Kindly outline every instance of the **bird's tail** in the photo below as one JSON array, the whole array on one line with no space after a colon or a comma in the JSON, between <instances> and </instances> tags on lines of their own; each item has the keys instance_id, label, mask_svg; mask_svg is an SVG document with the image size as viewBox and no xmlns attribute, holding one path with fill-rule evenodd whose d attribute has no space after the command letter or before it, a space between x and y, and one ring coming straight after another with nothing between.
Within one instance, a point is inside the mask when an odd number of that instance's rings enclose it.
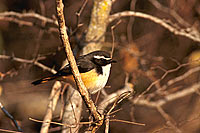
<instances>
[{"instance_id":1,"label":"bird's tail","mask_svg":"<svg viewBox=\"0 0 200 133\"><path fill-rule=\"evenodd\" d=\"M31 83L34 85L42 84L43 83L47 82L56 78L56 77L57 76L53 75L51 76L37 80Z\"/></svg>"}]
</instances>

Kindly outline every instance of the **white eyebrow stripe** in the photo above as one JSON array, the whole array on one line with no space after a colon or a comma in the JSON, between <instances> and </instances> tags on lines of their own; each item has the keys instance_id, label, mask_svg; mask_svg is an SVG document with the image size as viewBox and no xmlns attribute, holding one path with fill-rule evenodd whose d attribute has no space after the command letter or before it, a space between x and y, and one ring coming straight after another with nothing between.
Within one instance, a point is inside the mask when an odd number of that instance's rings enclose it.
<instances>
[{"instance_id":1,"label":"white eyebrow stripe","mask_svg":"<svg viewBox=\"0 0 200 133\"><path fill-rule=\"evenodd\" d=\"M109 60L112 58L107 58L103 56L99 56L98 55L94 56L94 58L98 59L102 59Z\"/></svg>"}]
</instances>

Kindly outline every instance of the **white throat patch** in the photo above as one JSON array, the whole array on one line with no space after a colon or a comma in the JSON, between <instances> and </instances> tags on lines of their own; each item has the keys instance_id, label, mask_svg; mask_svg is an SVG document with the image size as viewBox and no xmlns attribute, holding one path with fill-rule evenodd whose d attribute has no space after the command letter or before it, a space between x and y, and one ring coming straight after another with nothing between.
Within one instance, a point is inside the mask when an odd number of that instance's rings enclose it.
<instances>
[{"instance_id":1,"label":"white throat patch","mask_svg":"<svg viewBox=\"0 0 200 133\"><path fill-rule=\"evenodd\" d=\"M106 84L108 80L110 73L111 64L109 64L105 66L102 66L102 70L103 74L99 74L98 79L96 83L96 85L95 89L91 89L94 91L90 92L93 94L105 87ZM96 89L97 88L99 89Z\"/></svg>"}]
</instances>

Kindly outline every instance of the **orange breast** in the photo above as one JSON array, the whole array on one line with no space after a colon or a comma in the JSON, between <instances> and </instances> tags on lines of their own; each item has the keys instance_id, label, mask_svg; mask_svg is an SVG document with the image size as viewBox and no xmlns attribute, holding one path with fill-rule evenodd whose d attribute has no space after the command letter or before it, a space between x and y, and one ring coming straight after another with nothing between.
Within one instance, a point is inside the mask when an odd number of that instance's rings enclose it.
<instances>
[{"instance_id":1,"label":"orange breast","mask_svg":"<svg viewBox=\"0 0 200 133\"><path fill-rule=\"evenodd\" d=\"M98 80L98 75L94 69L90 71L85 73L81 73L81 78L85 86L88 90L90 92L95 91L93 90L98 89L98 87L96 87L96 84ZM72 75L68 76L61 77L64 79L68 82L71 82L75 83L74 79Z\"/></svg>"},{"instance_id":2,"label":"orange breast","mask_svg":"<svg viewBox=\"0 0 200 133\"><path fill-rule=\"evenodd\" d=\"M89 91L91 92L95 90L96 89L98 89L97 85L98 79L98 75L94 69L86 73L81 73L81 77L83 82L84 82L84 84L88 90Z\"/></svg>"}]
</instances>

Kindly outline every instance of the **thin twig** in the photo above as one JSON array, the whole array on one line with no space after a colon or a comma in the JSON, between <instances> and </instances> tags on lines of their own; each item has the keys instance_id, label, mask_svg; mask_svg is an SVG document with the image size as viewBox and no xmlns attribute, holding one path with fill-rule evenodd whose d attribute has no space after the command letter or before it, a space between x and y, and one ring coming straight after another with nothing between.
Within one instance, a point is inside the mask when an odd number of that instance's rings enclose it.
<instances>
[{"instance_id":1,"label":"thin twig","mask_svg":"<svg viewBox=\"0 0 200 133\"><path fill-rule=\"evenodd\" d=\"M45 27L47 23L55 25L53 28L53 26L49 27L47 27L47 30L50 32L58 32L57 28L54 27L59 25L58 24L56 20L49 18L33 12L24 13L20 13L12 11L8 12L4 12L0 13L0 20L2 21L6 21L15 23L19 25L20 26L28 26L30 27L35 26L40 28L44 30ZM38 24L38 23L33 22L33 20L32 19L28 20L23 20L25 17L25 19L28 18L33 18L41 21L42 22Z\"/></svg>"},{"instance_id":2,"label":"thin twig","mask_svg":"<svg viewBox=\"0 0 200 133\"><path fill-rule=\"evenodd\" d=\"M0 101L0 107L4 114L10 119L11 119L15 126L19 132L22 132L22 130L20 126L19 126L17 122L14 118L4 107Z\"/></svg>"},{"instance_id":3,"label":"thin twig","mask_svg":"<svg viewBox=\"0 0 200 133\"><path fill-rule=\"evenodd\" d=\"M58 26L58 25L57 21L50 18L48 18L39 14L32 12L20 13L12 11L8 12L4 12L0 13L0 20L5 20L5 18L19 18L17 19L26 18L35 18L46 23L50 23L55 25Z\"/></svg>"},{"instance_id":4,"label":"thin twig","mask_svg":"<svg viewBox=\"0 0 200 133\"><path fill-rule=\"evenodd\" d=\"M148 107L157 108L158 106L162 106L166 104L171 101L181 98L194 93L198 90L199 90L200 86L200 83L196 83L191 86L189 86L189 87L175 93L174 93L167 95L161 99L160 99L156 101L151 101L141 98L139 99L135 99L131 102L133 102L133 104L139 105L143 105Z\"/></svg>"},{"instance_id":5,"label":"thin twig","mask_svg":"<svg viewBox=\"0 0 200 133\"><path fill-rule=\"evenodd\" d=\"M121 94L116 98L114 103L113 104L113 105L107 113L106 115L110 116L110 114L114 109L117 105L125 99L129 97L131 95L132 91L128 91L126 92L125 92Z\"/></svg>"},{"instance_id":6,"label":"thin twig","mask_svg":"<svg viewBox=\"0 0 200 133\"><path fill-rule=\"evenodd\" d=\"M63 126L72 127L72 128L77 126L75 125L65 124L57 122L55 122L49 121L51 122L46 122L46 123L58 125ZM31 118L29 118L30 121L39 122L39 123L43 123L44 121Z\"/></svg>"},{"instance_id":7,"label":"thin twig","mask_svg":"<svg viewBox=\"0 0 200 133\"><path fill-rule=\"evenodd\" d=\"M1 55L0 54L0 59L5 59L12 60L18 62L30 64L33 64L43 69L44 70L46 70L54 74L57 72L55 70L44 65L40 63L36 60L35 59L31 60L24 59L11 56Z\"/></svg>"},{"instance_id":8,"label":"thin twig","mask_svg":"<svg viewBox=\"0 0 200 133\"><path fill-rule=\"evenodd\" d=\"M174 129L177 133L181 133L182 131L175 125L177 125L176 122L171 118L173 117L169 117L171 116L167 114L162 108L163 107L158 106L157 109L158 111L162 116L165 120L167 125L168 125Z\"/></svg>"},{"instance_id":9,"label":"thin twig","mask_svg":"<svg viewBox=\"0 0 200 133\"><path fill-rule=\"evenodd\" d=\"M166 72L162 75L162 77L155 81L150 84L147 89L140 94L137 99L138 99L142 96L149 91L150 91L150 90L153 86L157 84L162 80L169 74L176 71L185 66L189 65L189 63L185 63L187 64L182 64L173 69L168 70L162 69L162 70Z\"/></svg>"},{"instance_id":10,"label":"thin twig","mask_svg":"<svg viewBox=\"0 0 200 133\"><path fill-rule=\"evenodd\" d=\"M121 20L119 20L116 24L111 27L112 39L112 45L111 58L112 58L114 52L115 40L114 31L115 27L121 23Z\"/></svg>"},{"instance_id":11,"label":"thin twig","mask_svg":"<svg viewBox=\"0 0 200 133\"><path fill-rule=\"evenodd\" d=\"M54 124L62 126L65 126L73 128L77 126L78 125L85 125L92 124L95 122L89 122L91 121L87 122L80 122L76 124L65 124L57 122L51 122L53 121L49 122L46 123L49 123ZM34 118L29 118L29 120L36 122L43 123L43 121L42 120L32 119Z\"/></svg>"},{"instance_id":12,"label":"thin twig","mask_svg":"<svg viewBox=\"0 0 200 133\"><path fill-rule=\"evenodd\" d=\"M118 19L122 17L126 17L131 16L143 18L151 21L158 24L163 27L165 28L176 35L178 35L186 37L194 41L200 42L200 33L196 29L189 27L191 28L182 29L184 28L177 28L177 25L176 25L172 23L170 23L164 20L157 17L155 17L151 15L139 12L129 11L125 11L123 12L117 13L110 16L109 21L110 22L114 21L112 20Z\"/></svg>"},{"instance_id":13,"label":"thin twig","mask_svg":"<svg viewBox=\"0 0 200 133\"><path fill-rule=\"evenodd\" d=\"M20 133L22 132L15 131L4 129L0 129L0 131L8 133Z\"/></svg>"},{"instance_id":14,"label":"thin twig","mask_svg":"<svg viewBox=\"0 0 200 133\"><path fill-rule=\"evenodd\" d=\"M118 97L119 96L123 93L128 92L133 92L133 87L132 89L133 85L129 83L126 83L128 84L124 84L126 85L121 89L116 92L113 93L105 97L103 101L98 105L98 110L99 108L100 113L103 113L108 105L114 102L115 102Z\"/></svg>"},{"instance_id":15,"label":"thin twig","mask_svg":"<svg viewBox=\"0 0 200 133\"><path fill-rule=\"evenodd\" d=\"M127 25L127 38L129 43L133 42L133 36L132 32L133 28L133 24L135 19L136 18L132 17L128 19L130 20L129 21ZM137 0L131 0L130 6L130 10L135 10L135 7Z\"/></svg>"},{"instance_id":16,"label":"thin twig","mask_svg":"<svg viewBox=\"0 0 200 133\"><path fill-rule=\"evenodd\" d=\"M162 89L163 90L164 90L169 86L184 79L185 79L190 75L196 72L200 71L200 67L196 67L194 68L193 68L189 70L185 73L184 74L177 77L168 81L166 84L161 87Z\"/></svg>"},{"instance_id":17,"label":"thin twig","mask_svg":"<svg viewBox=\"0 0 200 133\"><path fill-rule=\"evenodd\" d=\"M110 109L106 114L105 121L105 133L108 133L109 131L109 124L111 120L110 119L110 115L120 110L114 111L113 110L117 105L118 104L129 96L130 96L131 92L132 91L127 91L129 92L125 92L121 94L116 98L115 97L115 102L114 102L112 107ZM122 120L121 122L123 122Z\"/></svg>"},{"instance_id":18,"label":"thin twig","mask_svg":"<svg viewBox=\"0 0 200 133\"><path fill-rule=\"evenodd\" d=\"M110 121L115 122L120 122L134 125L145 126L145 124L144 123L140 123L128 121L124 120L114 119L110 119Z\"/></svg>"},{"instance_id":19,"label":"thin twig","mask_svg":"<svg viewBox=\"0 0 200 133\"><path fill-rule=\"evenodd\" d=\"M189 27L191 25L183 19L175 10L164 6L161 4L156 0L149 0L149 2L150 2L159 10L163 12L168 13L172 16L173 16L174 19L176 19L176 21L186 27Z\"/></svg>"}]
</instances>

